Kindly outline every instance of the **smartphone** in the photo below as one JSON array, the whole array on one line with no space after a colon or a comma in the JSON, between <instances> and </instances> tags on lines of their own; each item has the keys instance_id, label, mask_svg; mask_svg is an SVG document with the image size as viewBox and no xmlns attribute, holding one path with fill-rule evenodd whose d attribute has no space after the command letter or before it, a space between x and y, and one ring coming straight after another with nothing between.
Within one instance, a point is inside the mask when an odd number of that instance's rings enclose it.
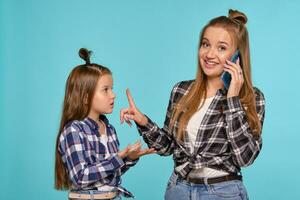
<instances>
[{"instance_id":1,"label":"smartphone","mask_svg":"<svg viewBox=\"0 0 300 200\"><path fill-rule=\"evenodd\" d=\"M225 89L229 90L228 89L230 85L231 80L231 76L229 72L225 72L225 70L221 76L221 78L224 84ZM233 55L230 60L232 62L236 63L237 59L238 61L239 55L239 51L237 50Z\"/></svg>"}]
</instances>

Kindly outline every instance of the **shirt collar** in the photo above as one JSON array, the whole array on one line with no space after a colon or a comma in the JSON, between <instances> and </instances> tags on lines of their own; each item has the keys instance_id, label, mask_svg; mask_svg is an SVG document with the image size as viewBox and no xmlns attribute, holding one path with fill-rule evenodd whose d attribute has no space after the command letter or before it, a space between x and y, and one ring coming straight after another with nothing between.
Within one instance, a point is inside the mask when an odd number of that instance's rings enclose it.
<instances>
[{"instance_id":1,"label":"shirt collar","mask_svg":"<svg viewBox=\"0 0 300 200\"><path fill-rule=\"evenodd\" d=\"M227 94L227 90L224 88L222 88L217 91L217 95L221 95L219 94L223 95L226 95Z\"/></svg>"},{"instance_id":2,"label":"shirt collar","mask_svg":"<svg viewBox=\"0 0 300 200\"><path fill-rule=\"evenodd\" d=\"M94 129L98 130L99 128L99 126L97 122L91 118L90 117L86 117L84 120L84 122L88 125L93 129ZM108 126L109 122L105 115L99 115L99 120L101 120L106 124L104 125Z\"/></svg>"},{"instance_id":3,"label":"shirt collar","mask_svg":"<svg viewBox=\"0 0 300 200\"><path fill-rule=\"evenodd\" d=\"M109 121L105 115L99 115L99 119L103 121L106 125L107 127L109 125Z\"/></svg>"}]
</instances>

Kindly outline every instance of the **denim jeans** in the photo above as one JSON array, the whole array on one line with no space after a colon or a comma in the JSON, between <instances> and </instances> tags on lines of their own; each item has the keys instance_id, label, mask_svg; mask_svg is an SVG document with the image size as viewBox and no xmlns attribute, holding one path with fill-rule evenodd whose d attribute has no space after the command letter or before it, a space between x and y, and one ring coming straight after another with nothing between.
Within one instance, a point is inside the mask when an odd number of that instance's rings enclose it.
<instances>
[{"instance_id":1,"label":"denim jeans","mask_svg":"<svg viewBox=\"0 0 300 200\"><path fill-rule=\"evenodd\" d=\"M82 194L91 194L91 193L95 194L99 194L106 193L106 191L91 190L81 190L79 191L74 191L74 192ZM109 200L121 200L121 195L118 195L112 199L106 199ZM76 199L78 198L74 199L75 200L82 200L80 199Z\"/></svg>"},{"instance_id":2,"label":"denim jeans","mask_svg":"<svg viewBox=\"0 0 300 200\"><path fill-rule=\"evenodd\" d=\"M165 200L248 200L247 192L242 181L237 180L229 181L213 184L197 184L191 183L181 179L178 179L177 175L174 172L170 177L165 194Z\"/></svg>"}]
</instances>

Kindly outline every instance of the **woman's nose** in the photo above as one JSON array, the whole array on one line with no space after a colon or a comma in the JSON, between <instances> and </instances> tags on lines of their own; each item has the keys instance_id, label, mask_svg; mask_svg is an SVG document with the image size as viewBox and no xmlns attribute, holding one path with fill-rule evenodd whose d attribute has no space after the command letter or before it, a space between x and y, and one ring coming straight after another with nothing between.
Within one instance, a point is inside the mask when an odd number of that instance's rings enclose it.
<instances>
[{"instance_id":1,"label":"woman's nose","mask_svg":"<svg viewBox=\"0 0 300 200\"><path fill-rule=\"evenodd\" d=\"M215 50L211 48L207 51L206 57L209 58L214 58L215 56Z\"/></svg>"}]
</instances>

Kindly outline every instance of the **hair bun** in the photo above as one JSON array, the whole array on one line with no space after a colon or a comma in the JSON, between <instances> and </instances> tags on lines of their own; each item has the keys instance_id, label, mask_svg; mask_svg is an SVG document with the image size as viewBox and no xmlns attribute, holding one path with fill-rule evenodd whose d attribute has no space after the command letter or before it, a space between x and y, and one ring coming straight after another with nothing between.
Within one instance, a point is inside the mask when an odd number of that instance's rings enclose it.
<instances>
[{"instance_id":1,"label":"hair bun","mask_svg":"<svg viewBox=\"0 0 300 200\"><path fill-rule=\"evenodd\" d=\"M79 55L81 59L82 58L86 63L86 64L90 64L90 57L92 53L92 51L89 51L89 50L85 48L81 48L79 51Z\"/></svg>"},{"instance_id":2,"label":"hair bun","mask_svg":"<svg viewBox=\"0 0 300 200\"><path fill-rule=\"evenodd\" d=\"M228 13L228 18L233 20L243 25L245 25L246 24L248 20L246 15L243 13L237 10L234 10L230 9Z\"/></svg>"}]
</instances>

